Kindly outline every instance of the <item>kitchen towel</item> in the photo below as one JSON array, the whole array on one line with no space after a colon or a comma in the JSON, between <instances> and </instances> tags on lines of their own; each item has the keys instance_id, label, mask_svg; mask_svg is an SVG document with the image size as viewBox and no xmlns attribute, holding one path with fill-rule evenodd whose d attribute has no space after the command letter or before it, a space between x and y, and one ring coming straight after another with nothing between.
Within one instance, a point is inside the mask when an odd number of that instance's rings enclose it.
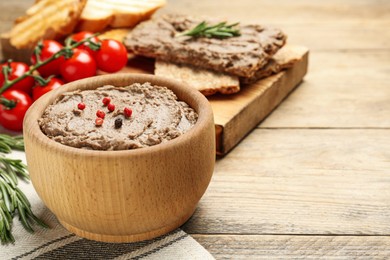
<instances>
[{"instance_id":1,"label":"kitchen towel","mask_svg":"<svg viewBox=\"0 0 390 260\"><path fill-rule=\"evenodd\" d=\"M51 228L47 229L36 227L36 232L31 234L24 230L17 218L14 218L12 232L16 241L14 244L1 245L0 254L0 259L89 259L214 259L209 252L205 249L189 235L180 229L177 229L165 235L151 240L134 243L105 243L84 239L69 232L61 226L53 214L45 207L35 191L31 183L27 183L20 181L19 186L31 202L33 211L38 217L44 220ZM9 157L22 159L25 163L25 155L21 152L13 152Z\"/></svg>"}]
</instances>

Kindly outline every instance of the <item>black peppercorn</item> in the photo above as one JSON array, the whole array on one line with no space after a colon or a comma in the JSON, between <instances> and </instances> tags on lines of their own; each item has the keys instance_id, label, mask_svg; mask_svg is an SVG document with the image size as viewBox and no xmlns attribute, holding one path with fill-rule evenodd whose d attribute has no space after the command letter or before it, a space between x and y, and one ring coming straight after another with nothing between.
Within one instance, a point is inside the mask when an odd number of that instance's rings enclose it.
<instances>
[{"instance_id":1,"label":"black peppercorn","mask_svg":"<svg viewBox=\"0 0 390 260\"><path fill-rule=\"evenodd\" d=\"M115 121L115 128L118 129L122 127L123 122L121 118L117 118Z\"/></svg>"}]
</instances>

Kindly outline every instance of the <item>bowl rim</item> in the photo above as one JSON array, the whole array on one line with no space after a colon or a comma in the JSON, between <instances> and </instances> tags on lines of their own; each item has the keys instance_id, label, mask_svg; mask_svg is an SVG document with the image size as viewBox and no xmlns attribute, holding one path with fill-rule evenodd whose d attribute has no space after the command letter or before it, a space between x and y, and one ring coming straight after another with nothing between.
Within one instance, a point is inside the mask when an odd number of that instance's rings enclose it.
<instances>
[{"instance_id":1,"label":"bowl rim","mask_svg":"<svg viewBox=\"0 0 390 260\"><path fill-rule=\"evenodd\" d=\"M202 135L202 129L206 128L210 121L210 117L213 123L213 114L211 106L206 97L198 91L184 83L171 79L159 76L135 73L118 73L114 74L100 75L67 83L59 88L53 90L41 97L32 104L26 113L23 123L23 135L28 136L34 139L39 143L44 144L50 148L53 152L58 151L62 153L69 153L75 155L80 155L84 157L88 156L93 157L103 155L107 157L111 157L149 154L158 153L162 150L171 149L185 143L193 136L198 136ZM125 78L126 81L131 81L134 83L126 83L125 86L138 82L143 83L149 82L153 85L159 85L164 86L173 91L176 96L179 89L183 93L184 97L178 97L178 100L188 103L192 103L198 106L188 105L198 113L198 118L194 126L185 133L176 138L163 143L138 149L120 150L97 150L77 148L63 144L53 140L43 133L38 124L38 120L42 115L45 109L51 104L63 93L73 91L88 84L97 85L90 88L82 88L85 89L92 89L110 84L111 83L103 83L118 80L118 78Z\"/></svg>"}]
</instances>

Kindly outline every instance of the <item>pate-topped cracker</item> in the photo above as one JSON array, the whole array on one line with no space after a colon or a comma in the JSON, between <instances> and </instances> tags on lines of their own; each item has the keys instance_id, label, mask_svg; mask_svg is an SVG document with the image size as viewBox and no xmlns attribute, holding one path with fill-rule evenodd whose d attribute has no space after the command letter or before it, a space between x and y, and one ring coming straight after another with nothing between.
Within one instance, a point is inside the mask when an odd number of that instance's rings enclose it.
<instances>
[{"instance_id":1,"label":"pate-topped cracker","mask_svg":"<svg viewBox=\"0 0 390 260\"><path fill-rule=\"evenodd\" d=\"M240 81L245 84L250 84L255 82L261 79L277 73L285 69L291 68L295 62L301 59L303 50L307 50L305 47L286 45L278 51L264 67L257 71L253 77L247 78L240 78Z\"/></svg>"},{"instance_id":2,"label":"pate-topped cracker","mask_svg":"<svg viewBox=\"0 0 390 260\"><path fill-rule=\"evenodd\" d=\"M129 33L125 39L124 42L128 50L138 55L154 58L170 62L186 64L242 77L252 77L256 71L266 65L273 54L277 52L286 42L286 36L281 30L254 24L252 25L241 25L237 26L240 31L240 35L236 37L231 37L222 39L209 37L199 37L177 36L185 31L195 27L198 24L202 22L202 19L183 15L166 15L142 23ZM212 24L218 23L218 21L210 20L206 20L207 23Z\"/></svg>"}]
</instances>

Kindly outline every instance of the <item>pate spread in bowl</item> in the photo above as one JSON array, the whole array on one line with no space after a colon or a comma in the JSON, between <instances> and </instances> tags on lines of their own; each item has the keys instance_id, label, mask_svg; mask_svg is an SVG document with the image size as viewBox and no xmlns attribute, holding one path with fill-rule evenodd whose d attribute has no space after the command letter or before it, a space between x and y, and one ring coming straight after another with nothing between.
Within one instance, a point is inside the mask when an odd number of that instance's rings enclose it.
<instances>
[{"instance_id":1,"label":"pate spread in bowl","mask_svg":"<svg viewBox=\"0 0 390 260\"><path fill-rule=\"evenodd\" d=\"M46 206L53 212L64 227L77 235L91 239L109 242L129 242L150 239L168 232L182 225L193 213L199 200L204 193L211 179L215 160L215 137L212 110L206 98L196 91L178 82L150 75L124 74L100 76L73 82L55 90L44 96L32 105L26 115L24 123L24 133L27 162L33 185Z\"/></svg>"},{"instance_id":2,"label":"pate spread in bowl","mask_svg":"<svg viewBox=\"0 0 390 260\"><path fill-rule=\"evenodd\" d=\"M42 131L50 138L60 143L77 148L100 150L124 150L140 148L154 145L171 140L185 133L196 123L198 115L187 103L178 100L174 92L166 87L152 85L148 82L143 84L137 83L123 87L108 85L92 90L80 90L64 93L51 105L46 109L39 122Z\"/></svg>"}]
</instances>

